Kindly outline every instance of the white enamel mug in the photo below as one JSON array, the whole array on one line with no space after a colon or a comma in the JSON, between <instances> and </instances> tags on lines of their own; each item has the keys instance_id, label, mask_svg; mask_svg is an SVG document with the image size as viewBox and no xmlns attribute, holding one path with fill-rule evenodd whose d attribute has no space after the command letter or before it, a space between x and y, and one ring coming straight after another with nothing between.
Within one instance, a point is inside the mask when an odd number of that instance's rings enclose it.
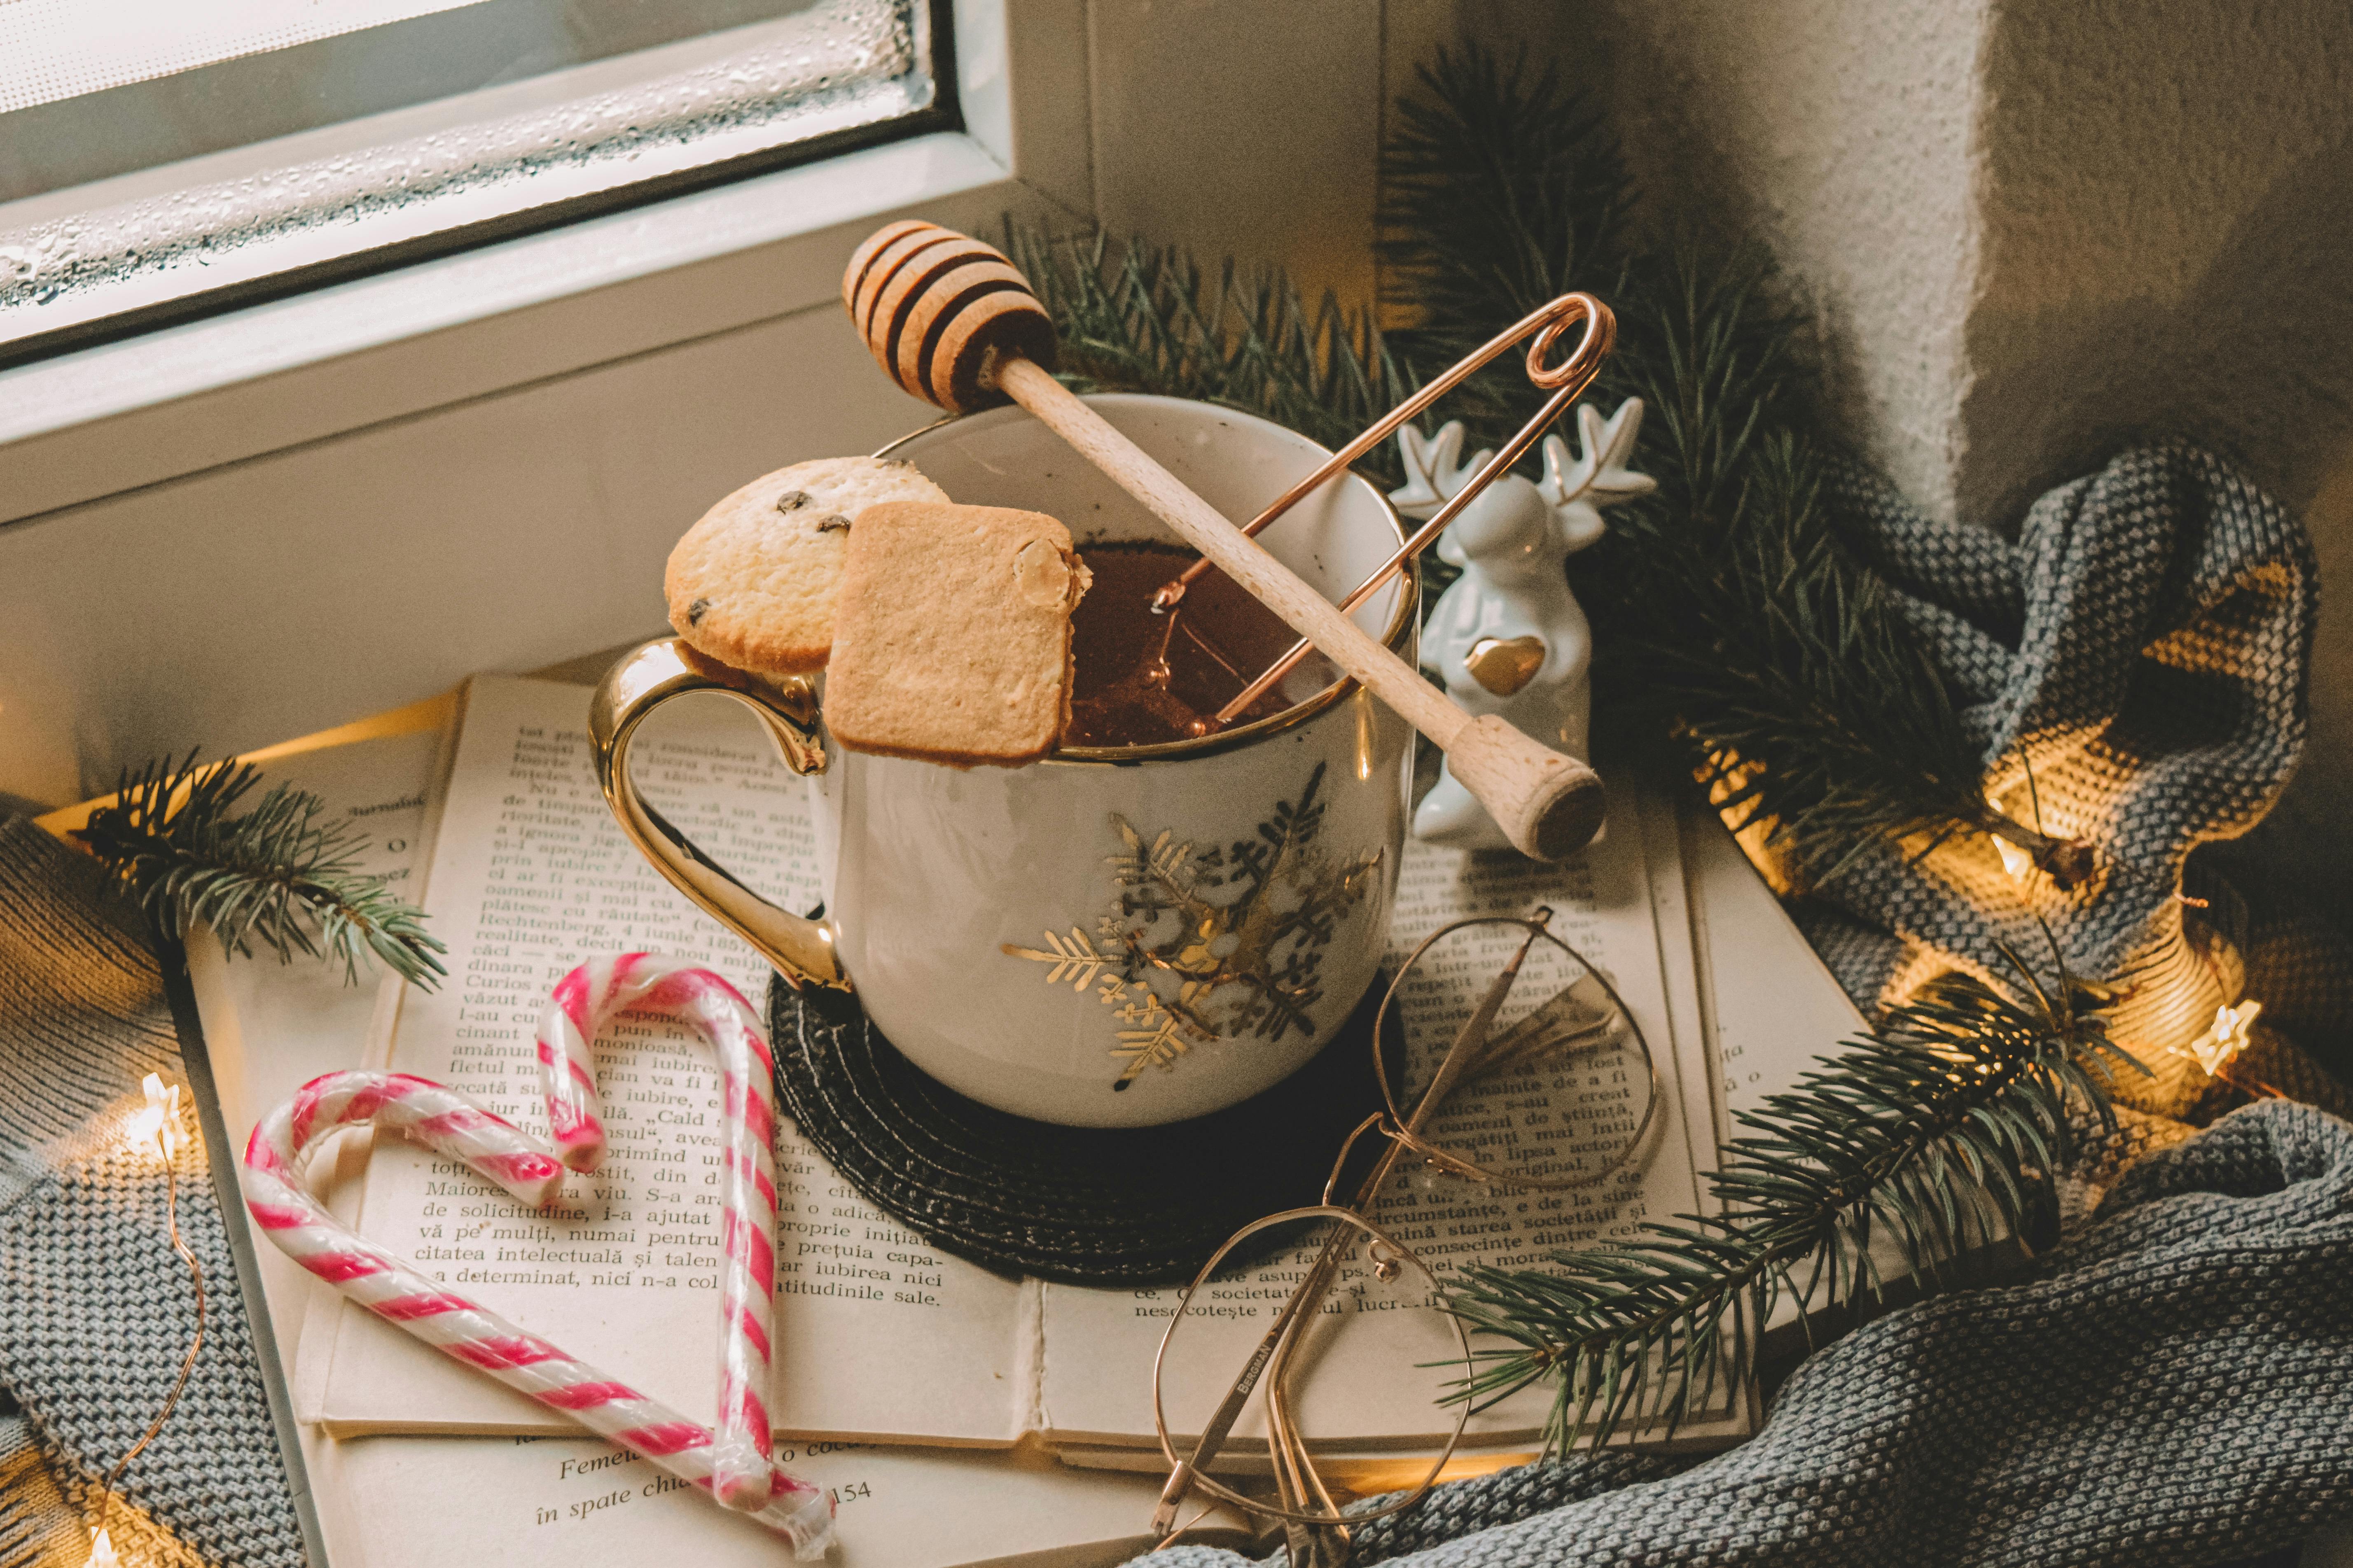
<instances>
[{"instance_id":1,"label":"white enamel mug","mask_svg":"<svg viewBox=\"0 0 2353 1568\"><path fill-rule=\"evenodd\" d=\"M667 638L628 655L599 685L589 729L600 782L625 830L671 882L758 949L789 983L853 989L876 1027L914 1064L955 1090L1013 1114L1070 1126L1137 1126L1187 1120L1243 1100L1287 1077L1326 1045L1372 982L1384 947L1403 839L1412 749L1406 724L1349 681L1323 689L1279 714L1203 739L1142 747L1071 749L1023 769L958 769L845 751L823 733L818 681L765 682L714 665ZM770 905L712 862L640 799L626 776L630 733L662 701L702 689L727 691L752 705L812 791L827 919L807 921ZM1166 528L1021 409L1008 406L941 422L881 454L912 461L960 503L1039 510L1062 520L1079 543L1176 540ZM1330 456L1310 440L1257 417L1187 400L1113 394L1086 401L1228 518L1248 518ZM1274 555L1336 602L1389 557L1405 531L1376 489L1351 475L1324 486L1260 536ZM1419 581L1410 574L1367 601L1355 618L1411 661Z\"/></svg>"}]
</instances>

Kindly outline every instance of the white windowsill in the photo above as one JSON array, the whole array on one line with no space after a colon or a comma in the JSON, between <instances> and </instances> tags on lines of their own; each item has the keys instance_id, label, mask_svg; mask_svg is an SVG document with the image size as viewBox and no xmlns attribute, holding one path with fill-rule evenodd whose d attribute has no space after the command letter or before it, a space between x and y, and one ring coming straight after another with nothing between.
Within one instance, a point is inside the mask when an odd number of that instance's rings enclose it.
<instances>
[{"instance_id":1,"label":"white windowsill","mask_svg":"<svg viewBox=\"0 0 2353 1568\"><path fill-rule=\"evenodd\" d=\"M893 216L919 216L974 231L993 231L1005 216L1083 221L1094 205L1082 0L954 0L958 88L967 131L913 137L0 372L0 531L98 500L837 302L840 266L866 232Z\"/></svg>"},{"instance_id":2,"label":"white windowsill","mask_svg":"<svg viewBox=\"0 0 2353 1568\"><path fill-rule=\"evenodd\" d=\"M447 689L470 671L533 669L580 649L644 636L660 624L660 564L685 523L741 479L797 459L874 448L934 416L876 373L841 311L839 272L854 247L881 223L913 215L987 235L1007 216L1081 226L1096 208L1086 0L954 0L963 132L917 136L0 372L0 805L80 799L151 755L241 751Z\"/></svg>"}]
</instances>

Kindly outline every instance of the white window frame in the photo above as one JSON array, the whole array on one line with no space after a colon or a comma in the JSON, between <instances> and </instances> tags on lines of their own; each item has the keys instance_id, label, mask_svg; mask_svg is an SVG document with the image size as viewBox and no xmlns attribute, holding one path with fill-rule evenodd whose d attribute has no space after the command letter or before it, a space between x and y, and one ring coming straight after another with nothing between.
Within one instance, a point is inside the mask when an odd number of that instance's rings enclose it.
<instances>
[{"instance_id":1,"label":"white window frame","mask_svg":"<svg viewBox=\"0 0 2353 1568\"><path fill-rule=\"evenodd\" d=\"M807 307L835 294L840 237L907 210L993 226L1005 212L1091 219L1094 205L1088 140L1084 0L956 0L954 9L963 131L912 138L0 372L0 527L186 473Z\"/></svg>"},{"instance_id":2,"label":"white window frame","mask_svg":"<svg viewBox=\"0 0 2353 1568\"><path fill-rule=\"evenodd\" d=\"M723 366L734 342L786 318L812 357L807 416L829 438L877 445L924 421L923 405L852 380L854 338L839 317L839 270L849 250L880 222L908 215L991 232L1007 215L1076 226L1093 214L1086 0L955 0L955 58L965 130L913 137L0 372L0 800L53 806L173 746L240 751L431 693L474 668L524 668L659 628L657 589L590 593L573 634L544 627L522 638L481 613L435 624L451 571L447 542L422 554L377 524L332 542L368 579L372 602L418 621L415 637L375 636L367 650L316 647L317 629L272 635L291 595L320 594L318 509L335 507L339 455L351 451L354 483L381 484L366 453L408 423L444 420L469 405L504 406L666 355L698 353ZM201 596L174 584L172 498L200 518L234 492L237 547L286 568L208 581ZM778 407L774 446L726 455L734 467L629 518L627 558L640 562L658 527L674 536L707 501L768 466L818 453L796 449L797 407ZM563 549L554 518L489 502L464 539L501 531ZM577 453L515 451L513 490L528 495L539 463L553 484ZM255 488L216 481L281 468L302 474L302 492L254 501ZM119 605L121 625L93 624Z\"/></svg>"}]
</instances>

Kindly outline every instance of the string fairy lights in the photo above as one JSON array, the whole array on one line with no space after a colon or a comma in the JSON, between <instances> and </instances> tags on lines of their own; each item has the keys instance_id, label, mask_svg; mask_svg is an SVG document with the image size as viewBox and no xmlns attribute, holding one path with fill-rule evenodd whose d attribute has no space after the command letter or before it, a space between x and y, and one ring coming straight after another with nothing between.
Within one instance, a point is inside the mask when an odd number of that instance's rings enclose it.
<instances>
[{"instance_id":1,"label":"string fairy lights","mask_svg":"<svg viewBox=\"0 0 2353 1568\"><path fill-rule=\"evenodd\" d=\"M2226 1002L2217 1007L2211 1026L2193 1038L2164 1047L2170 1054L2193 1060L2208 1079L2253 1094L2278 1095L2281 1091L2258 1080L2244 1084L2232 1075L2231 1066L2253 1042L2252 1030L2263 1007L2260 1000L2245 999L2234 1005ZM2038 868L2031 854L1999 836L1993 841L2004 869L2012 880L2024 885L2035 876ZM2195 949L2201 973L2229 996L2234 984L2219 971L2212 957L2202 949ZM2038 832L2042 829L2039 798L2033 795L2033 776L2030 768L2025 776ZM2177 891L2177 901L2188 909L2205 910L2209 900ZM2001 792L1989 788L1986 793L1987 803L1999 811L2007 810ZM2184 1019L2184 1027L2196 1026Z\"/></svg>"},{"instance_id":2,"label":"string fairy lights","mask_svg":"<svg viewBox=\"0 0 2353 1568\"><path fill-rule=\"evenodd\" d=\"M100 1487L88 1568L121 1568L121 1559L107 1526L116 1488L130 1463L153 1441L166 1422L185 1389L204 1342L208 1301L201 1264L180 1234L176 1221L177 1161L188 1140L181 1120L181 1086L166 1086L158 1074L149 1073L143 1080L144 1103L125 1119L122 1138L134 1153L153 1152L162 1163L165 1191L167 1235L172 1247L188 1269L194 1292L195 1314L195 1330L175 1381L151 1424L107 1475Z\"/></svg>"}]
</instances>

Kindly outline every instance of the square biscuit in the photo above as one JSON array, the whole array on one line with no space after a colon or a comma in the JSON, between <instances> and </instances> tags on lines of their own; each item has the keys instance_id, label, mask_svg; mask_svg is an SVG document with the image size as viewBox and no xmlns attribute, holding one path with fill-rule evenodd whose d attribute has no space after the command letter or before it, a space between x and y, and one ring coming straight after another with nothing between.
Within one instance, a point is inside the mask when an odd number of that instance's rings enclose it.
<instances>
[{"instance_id":1,"label":"square biscuit","mask_svg":"<svg viewBox=\"0 0 2353 1568\"><path fill-rule=\"evenodd\" d=\"M908 463L871 458L843 458L802 462L757 479L718 502L679 541L669 559L664 584L670 625L695 650L734 668L777 678L824 668L833 638L833 606L849 529L869 506L886 500L946 502L946 494Z\"/></svg>"},{"instance_id":2,"label":"square biscuit","mask_svg":"<svg viewBox=\"0 0 2353 1568\"><path fill-rule=\"evenodd\" d=\"M1052 517L1019 510L890 501L863 511L849 538L824 698L827 729L847 749L960 766L1020 766L1051 754L1068 721L1071 686L1071 616L1088 582L1067 530Z\"/></svg>"}]
</instances>

